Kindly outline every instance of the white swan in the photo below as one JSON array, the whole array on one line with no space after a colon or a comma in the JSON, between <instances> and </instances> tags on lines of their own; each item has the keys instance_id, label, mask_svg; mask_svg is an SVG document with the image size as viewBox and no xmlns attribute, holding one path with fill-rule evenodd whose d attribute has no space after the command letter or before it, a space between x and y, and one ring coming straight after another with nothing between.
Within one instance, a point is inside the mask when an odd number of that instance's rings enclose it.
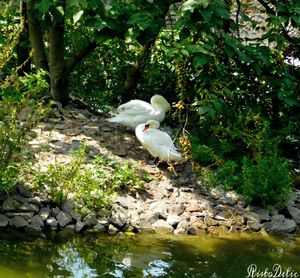
<instances>
[{"instance_id":1,"label":"white swan","mask_svg":"<svg viewBox=\"0 0 300 278\"><path fill-rule=\"evenodd\" d=\"M147 102L140 100L132 100L126 103L119 106L118 109L118 114L114 117L107 120L110 122L115 122L128 127L135 129L138 124L144 123L151 119L156 120L160 122L164 120L166 112L171 109L171 107L167 100L163 96L159 95L155 95L150 100L151 104Z\"/></svg>"},{"instance_id":2,"label":"white swan","mask_svg":"<svg viewBox=\"0 0 300 278\"><path fill-rule=\"evenodd\" d=\"M175 161L179 161L183 160L182 154L178 152L173 143L173 141L170 136L166 133L158 129L160 125L158 121L154 120L148 120L146 123L140 124L136 127L135 132L136 136L142 145L154 158L158 158L162 161L170 162Z\"/></svg>"}]
</instances>

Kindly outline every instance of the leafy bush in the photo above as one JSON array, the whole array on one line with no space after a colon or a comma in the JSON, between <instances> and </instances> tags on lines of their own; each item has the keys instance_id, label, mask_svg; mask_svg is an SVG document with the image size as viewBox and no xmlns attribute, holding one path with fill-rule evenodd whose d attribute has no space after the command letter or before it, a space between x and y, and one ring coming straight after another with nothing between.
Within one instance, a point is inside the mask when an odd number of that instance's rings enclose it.
<instances>
[{"instance_id":1,"label":"leafy bush","mask_svg":"<svg viewBox=\"0 0 300 278\"><path fill-rule=\"evenodd\" d=\"M43 78L43 73L41 72L36 74L27 75L21 78L16 76L11 76L0 86L0 158L0 191L4 189L8 189L16 182L18 171L17 163L21 161L18 155L28 140L27 133L41 120L47 111L38 103L36 98L47 89L47 84Z\"/></svg>"},{"instance_id":2,"label":"leafy bush","mask_svg":"<svg viewBox=\"0 0 300 278\"><path fill-rule=\"evenodd\" d=\"M264 157L261 157L255 162L246 157L243 159L242 172L241 174L242 178L242 185L238 189L244 196L247 201L258 203L267 206L275 206L280 208L284 206L290 195L292 187L292 180L290 171L286 160L276 155L269 155Z\"/></svg>"},{"instance_id":3,"label":"leafy bush","mask_svg":"<svg viewBox=\"0 0 300 278\"><path fill-rule=\"evenodd\" d=\"M68 164L64 165L59 164L49 165L46 172L41 172L36 170L31 173L33 176L32 186L37 189L48 192L53 200L59 203L69 200L73 202L77 210L84 208L96 209L104 206L111 202L118 192L123 191L134 193L143 189L143 181L144 177L139 177L130 164L123 165L111 159L101 156L96 157L91 163L88 163L86 154L87 148L82 145L78 150L71 152L71 160Z\"/></svg>"}]
</instances>

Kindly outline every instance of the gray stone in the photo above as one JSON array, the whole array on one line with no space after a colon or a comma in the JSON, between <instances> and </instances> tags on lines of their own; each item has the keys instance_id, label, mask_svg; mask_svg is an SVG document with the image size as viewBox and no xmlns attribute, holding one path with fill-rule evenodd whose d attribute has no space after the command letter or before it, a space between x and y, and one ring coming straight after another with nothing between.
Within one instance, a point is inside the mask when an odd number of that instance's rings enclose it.
<instances>
[{"instance_id":1,"label":"gray stone","mask_svg":"<svg viewBox=\"0 0 300 278\"><path fill-rule=\"evenodd\" d=\"M36 215L32 217L30 221L30 225L27 228L27 229L37 231L42 231L43 226L44 228L44 223L41 217L37 215Z\"/></svg>"},{"instance_id":2,"label":"gray stone","mask_svg":"<svg viewBox=\"0 0 300 278\"><path fill-rule=\"evenodd\" d=\"M251 220L256 222L259 223L261 222L261 218L260 217L257 213L253 212L247 212L243 215L244 221L244 223L247 223L248 220Z\"/></svg>"},{"instance_id":3,"label":"gray stone","mask_svg":"<svg viewBox=\"0 0 300 278\"><path fill-rule=\"evenodd\" d=\"M294 219L297 224L300 224L300 209L296 208L297 207L288 206L287 209L292 218Z\"/></svg>"},{"instance_id":4,"label":"gray stone","mask_svg":"<svg viewBox=\"0 0 300 278\"><path fill-rule=\"evenodd\" d=\"M169 214L167 218L166 222L172 226L173 226L177 225L180 221L181 220L180 216L172 214Z\"/></svg>"},{"instance_id":5,"label":"gray stone","mask_svg":"<svg viewBox=\"0 0 300 278\"><path fill-rule=\"evenodd\" d=\"M110 223L111 223L116 226L120 228L124 226L127 222L127 218L128 218L126 214L122 212L115 212L117 213L113 213L112 217L110 219Z\"/></svg>"},{"instance_id":6,"label":"gray stone","mask_svg":"<svg viewBox=\"0 0 300 278\"><path fill-rule=\"evenodd\" d=\"M51 217L46 220L46 224L52 228L52 229L56 229L58 225L58 221L53 217Z\"/></svg>"},{"instance_id":7,"label":"gray stone","mask_svg":"<svg viewBox=\"0 0 300 278\"><path fill-rule=\"evenodd\" d=\"M252 220L248 220L247 223L247 227L249 231L256 232L260 230L261 228L261 224L260 224L257 222Z\"/></svg>"},{"instance_id":8,"label":"gray stone","mask_svg":"<svg viewBox=\"0 0 300 278\"><path fill-rule=\"evenodd\" d=\"M7 217L12 218L16 216L19 216L27 220L33 217L34 213L35 212L9 212L5 214Z\"/></svg>"},{"instance_id":9,"label":"gray stone","mask_svg":"<svg viewBox=\"0 0 300 278\"><path fill-rule=\"evenodd\" d=\"M71 214L72 212L72 203L70 201L66 201L61 207L62 211L67 212L65 213Z\"/></svg>"},{"instance_id":10,"label":"gray stone","mask_svg":"<svg viewBox=\"0 0 300 278\"><path fill-rule=\"evenodd\" d=\"M80 232L82 231L85 225L85 223L80 220L77 220L76 223L75 228L75 232L79 233Z\"/></svg>"},{"instance_id":11,"label":"gray stone","mask_svg":"<svg viewBox=\"0 0 300 278\"><path fill-rule=\"evenodd\" d=\"M259 216L260 218L260 223L270 221L271 218L268 210L266 209L257 209L256 212Z\"/></svg>"},{"instance_id":12,"label":"gray stone","mask_svg":"<svg viewBox=\"0 0 300 278\"><path fill-rule=\"evenodd\" d=\"M7 226L9 222L7 217L4 215L0 214L0 227L6 227Z\"/></svg>"},{"instance_id":13,"label":"gray stone","mask_svg":"<svg viewBox=\"0 0 300 278\"><path fill-rule=\"evenodd\" d=\"M127 208L132 208L134 205L135 207L136 199L129 195L125 195L127 196L119 196L117 197L115 202L117 203L124 208L129 209Z\"/></svg>"},{"instance_id":14,"label":"gray stone","mask_svg":"<svg viewBox=\"0 0 300 278\"><path fill-rule=\"evenodd\" d=\"M12 218L12 220L11 218L9 222L11 226L18 228L23 228L28 226L29 225L27 220L26 220L20 216L16 216Z\"/></svg>"},{"instance_id":15,"label":"gray stone","mask_svg":"<svg viewBox=\"0 0 300 278\"><path fill-rule=\"evenodd\" d=\"M236 201L231 198L225 196L221 196L223 197L219 198L218 202L224 205L233 206L237 203Z\"/></svg>"},{"instance_id":16,"label":"gray stone","mask_svg":"<svg viewBox=\"0 0 300 278\"><path fill-rule=\"evenodd\" d=\"M57 207L53 208L52 207L52 212L54 216L56 216L62 211Z\"/></svg>"},{"instance_id":17,"label":"gray stone","mask_svg":"<svg viewBox=\"0 0 300 278\"><path fill-rule=\"evenodd\" d=\"M197 229L194 227L189 227L187 230L187 234L192 235L197 235Z\"/></svg>"},{"instance_id":18,"label":"gray stone","mask_svg":"<svg viewBox=\"0 0 300 278\"><path fill-rule=\"evenodd\" d=\"M157 201L150 204L149 209L154 212L156 212L160 215L159 216L165 219L167 218L168 214L168 209L166 203L163 201Z\"/></svg>"},{"instance_id":19,"label":"gray stone","mask_svg":"<svg viewBox=\"0 0 300 278\"><path fill-rule=\"evenodd\" d=\"M24 204L18 208L19 211L26 212L39 212L39 207L37 205L30 203L26 203Z\"/></svg>"},{"instance_id":20,"label":"gray stone","mask_svg":"<svg viewBox=\"0 0 300 278\"><path fill-rule=\"evenodd\" d=\"M43 207L39 212L38 214L41 218L43 221L47 220L48 216L49 218L50 212L50 208L48 207Z\"/></svg>"},{"instance_id":21,"label":"gray stone","mask_svg":"<svg viewBox=\"0 0 300 278\"><path fill-rule=\"evenodd\" d=\"M32 192L27 188L23 185L16 185L16 188L19 194L24 197L27 198L31 198L32 196Z\"/></svg>"},{"instance_id":22,"label":"gray stone","mask_svg":"<svg viewBox=\"0 0 300 278\"><path fill-rule=\"evenodd\" d=\"M57 220L59 225L63 228L64 227L72 222L72 218L68 213L61 211L56 217Z\"/></svg>"},{"instance_id":23,"label":"gray stone","mask_svg":"<svg viewBox=\"0 0 300 278\"><path fill-rule=\"evenodd\" d=\"M186 229L180 228L176 228L173 233L176 235L185 234L186 233Z\"/></svg>"},{"instance_id":24,"label":"gray stone","mask_svg":"<svg viewBox=\"0 0 300 278\"><path fill-rule=\"evenodd\" d=\"M189 222L188 221L184 219L185 220L182 220L178 223L177 228L178 230L182 230L186 231L189 226Z\"/></svg>"},{"instance_id":25,"label":"gray stone","mask_svg":"<svg viewBox=\"0 0 300 278\"><path fill-rule=\"evenodd\" d=\"M160 233L165 234L172 233L174 229L171 225L168 224L165 220L161 219L158 220L154 223L152 225L153 229L156 233Z\"/></svg>"},{"instance_id":26,"label":"gray stone","mask_svg":"<svg viewBox=\"0 0 300 278\"><path fill-rule=\"evenodd\" d=\"M97 224L92 228L96 231L99 232L105 232L107 230L106 226L101 224L102 223L99 223Z\"/></svg>"},{"instance_id":27,"label":"gray stone","mask_svg":"<svg viewBox=\"0 0 300 278\"><path fill-rule=\"evenodd\" d=\"M296 222L292 219L287 219L282 215L274 215L272 218L271 222L266 222L262 224L266 231L272 233L289 233L294 232L297 226Z\"/></svg>"},{"instance_id":28,"label":"gray stone","mask_svg":"<svg viewBox=\"0 0 300 278\"><path fill-rule=\"evenodd\" d=\"M91 227L97 224L97 222L98 224L97 219L95 214L91 214L87 215L86 217L84 217L83 221L86 226Z\"/></svg>"},{"instance_id":29,"label":"gray stone","mask_svg":"<svg viewBox=\"0 0 300 278\"><path fill-rule=\"evenodd\" d=\"M110 224L108 228L108 232L110 235L114 235L118 233L119 232L118 227L117 229L114 225Z\"/></svg>"},{"instance_id":30,"label":"gray stone","mask_svg":"<svg viewBox=\"0 0 300 278\"><path fill-rule=\"evenodd\" d=\"M5 200L4 201L2 205L2 209L4 212L17 210L21 205L21 203L10 197Z\"/></svg>"}]
</instances>

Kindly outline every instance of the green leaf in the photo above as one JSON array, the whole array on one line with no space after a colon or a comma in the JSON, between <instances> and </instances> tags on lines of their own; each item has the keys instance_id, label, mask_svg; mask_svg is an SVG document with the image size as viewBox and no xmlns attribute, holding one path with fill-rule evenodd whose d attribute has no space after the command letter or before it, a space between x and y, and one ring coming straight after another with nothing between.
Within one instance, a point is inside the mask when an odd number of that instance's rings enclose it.
<instances>
[{"instance_id":1,"label":"green leaf","mask_svg":"<svg viewBox=\"0 0 300 278\"><path fill-rule=\"evenodd\" d=\"M53 0L44 0L38 3L36 3L36 6L40 13L45 14L47 12L48 12L49 9L53 3Z\"/></svg>"},{"instance_id":2,"label":"green leaf","mask_svg":"<svg viewBox=\"0 0 300 278\"><path fill-rule=\"evenodd\" d=\"M198 53L202 53L208 55L214 56L214 54L210 52L204 47L200 45L187 45L186 47L187 51L191 54Z\"/></svg>"},{"instance_id":3,"label":"green leaf","mask_svg":"<svg viewBox=\"0 0 300 278\"><path fill-rule=\"evenodd\" d=\"M299 107L299 101L297 99L291 98L283 98L283 101L289 106L293 106L298 105Z\"/></svg>"},{"instance_id":4,"label":"green leaf","mask_svg":"<svg viewBox=\"0 0 300 278\"><path fill-rule=\"evenodd\" d=\"M73 16L73 22L76 23L79 21L84 12L85 11L81 10Z\"/></svg>"},{"instance_id":5,"label":"green leaf","mask_svg":"<svg viewBox=\"0 0 300 278\"><path fill-rule=\"evenodd\" d=\"M208 63L209 62L209 58L205 56L202 56L198 55L194 57L192 63L192 65L196 68L200 67Z\"/></svg>"},{"instance_id":6,"label":"green leaf","mask_svg":"<svg viewBox=\"0 0 300 278\"><path fill-rule=\"evenodd\" d=\"M200 7L205 8L209 5L210 1L208 0L186 0L182 5L181 10L184 11L182 12L189 11L193 12L195 8Z\"/></svg>"}]
</instances>

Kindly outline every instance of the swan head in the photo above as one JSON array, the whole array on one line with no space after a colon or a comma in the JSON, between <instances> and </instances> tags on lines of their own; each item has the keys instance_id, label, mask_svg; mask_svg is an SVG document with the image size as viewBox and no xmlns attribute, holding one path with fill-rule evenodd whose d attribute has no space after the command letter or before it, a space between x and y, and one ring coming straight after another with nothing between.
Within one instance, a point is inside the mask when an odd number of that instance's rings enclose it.
<instances>
[{"instance_id":1,"label":"swan head","mask_svg":"<svg viewBox=\"0 0 300 278\"><path fill-rule=\"evenodd\" d=\"M143 132L144 132L150 128L158 129L160 125L160 123L158 121L154 120L148 120L144 125Z\"/></svg>"},{"instance_id":2,"label":"swan head","mask_svg":"<svg viewBox=\"0 0 300 278\"><path fill-rule=\"evenodd\" d=\"M169 111L170 109L171 111L171 107L167 100L162 96L160 95L156 95L152 96L152 97L150 101L151 103L154 107L162 107L165 112Z\"/></svg>"}]
</instances>

